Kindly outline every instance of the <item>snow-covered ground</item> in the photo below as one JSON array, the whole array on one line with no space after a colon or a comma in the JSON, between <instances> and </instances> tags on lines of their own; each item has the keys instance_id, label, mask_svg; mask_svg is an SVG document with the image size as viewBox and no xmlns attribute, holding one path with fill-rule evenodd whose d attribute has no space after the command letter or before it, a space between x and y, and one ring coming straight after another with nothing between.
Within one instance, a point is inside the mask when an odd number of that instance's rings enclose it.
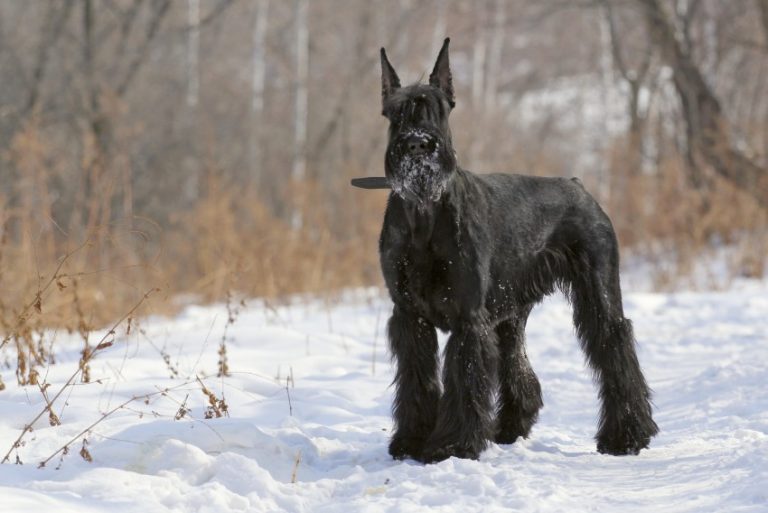
<instances>
[{"instance_id":1,"label":"snow-covered ground","mask_svg":"<svg viewBox=\"0 0 768 513\"><path fill-rule=\"evenodd\" d=\"M638 457L615 457L597 454L594 441L597 396L573 335L568 304L558 296L535 309L528 326L529 355L542 383L546 405L530 439L507 446L491 445L478 462L453 459L433 465L391 460L386 449L390 434L391 370L383 332L391 304L377 291L355 292L333 307L316 300L273 309L255 300L244 307L226 335L231 378L216 378L217 350L228 317L225 307L190 307L175 319L150 319L98 356L91 368L92 383L69 389L56 408L63 425L51 428L44 416L17 453L24 465L0 465L0 511L5 512L287 511L291 512L436 511L758 512L768 510L768 283L740 283L730 291L668 294L627 293L626 310L635 323L641 361L653 389L660 434ZM0 439L3 453L44 404L39 389L11 384L13 370L3 370L7 390L0 392ZM172 390L129 405L103 420L86 436L92 463L79 456L82 441L73 442L68 455L38 470L37 465L105 412L131 397L168 388ZM58 335L57 363L46 370L50 397L77 366L79 345L75 338ZM229 417L204 420L206 400L194 375L228 405ZM191 411L180 420L173 420L182 403ZM163 362L160 351L167 353L170 366Z\"/></svg>"}]
</instances>

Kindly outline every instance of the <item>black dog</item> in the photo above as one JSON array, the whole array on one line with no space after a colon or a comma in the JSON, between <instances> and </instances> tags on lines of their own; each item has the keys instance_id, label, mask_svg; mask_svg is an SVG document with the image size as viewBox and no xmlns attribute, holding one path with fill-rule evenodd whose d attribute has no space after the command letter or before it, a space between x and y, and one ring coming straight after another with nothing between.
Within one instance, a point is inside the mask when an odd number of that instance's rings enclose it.
<instances>
[{"instance_id":1,"label":"black dog","mask_svg":"<svg viewBox=\"0 0 768 513\"><path fill-rule=\"evenodd\" d=\"M388 450L394 458L410 457L429 463L450 457L477 458L490 439L503 444L528 436L542 406L540 385L527 359L524 343L525 322L533 306L558 286L570 299L580 342L599 384L602 406L596 438L598 451L615 455L639 453L659 430L651 415L650 394L636 356L631 322L623 316L617 242L610 220L577 179L545 178L501 174L475 175L458 166L447 119L455 102L446 38L428 83L401 87L398 76L381 49L383 114L391 121L385 166L391 189L380 240L380 259L385 280L395 307L387 329L397 368L393 412L396 428ZM438 345L435 328L451 332L445 351L441 385L438 375Z\"/></svg>"}]
</instances>

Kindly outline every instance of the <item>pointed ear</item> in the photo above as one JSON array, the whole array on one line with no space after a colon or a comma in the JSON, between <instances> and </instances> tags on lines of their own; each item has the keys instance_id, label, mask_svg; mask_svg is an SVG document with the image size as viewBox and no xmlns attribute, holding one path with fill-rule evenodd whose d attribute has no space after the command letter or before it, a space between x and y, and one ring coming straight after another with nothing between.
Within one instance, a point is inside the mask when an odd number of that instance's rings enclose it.
<instances>
[{"instance_id":1,"label":"pointed ear","mask_svg":"<svg viewBox=\"0 0 768 513\"><path fill-rule=\"evenodd\" d=\"M381 48L380 54L381 56L382 78L382 101L384 101L396 90L400 87L400 81L394 69L388 60L386 54L385 49Z\"/></svg>"},{"instance_id":2,"label":"pointed ear","mask_svg":"<svg viewBox=\"0 0 768 513\"><path fill-rule=\"evenodd\" d=\"M454 92L452 82L452 77L450 69L448 47L449 49L450 38L446 38L440 51L433 70L429 78L429 84L440 89L447 95L451 107L455 106Z\"/></svg>"}]
</instances>

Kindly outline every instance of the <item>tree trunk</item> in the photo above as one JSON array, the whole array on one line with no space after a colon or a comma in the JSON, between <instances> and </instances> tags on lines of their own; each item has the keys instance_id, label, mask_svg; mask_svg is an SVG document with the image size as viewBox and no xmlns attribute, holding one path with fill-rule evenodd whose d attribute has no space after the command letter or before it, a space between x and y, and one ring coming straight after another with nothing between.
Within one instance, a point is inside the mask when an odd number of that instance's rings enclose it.
<instances>
[{"instance_id":1,"label":"tree trunk","mask_svg":"<svg viewBox=\"0 0 768 513\"><path fill-rule=\"evenodd\" d=\"M439 51L443 41L447 36L446 29L446 8L447 10L446 0L436 0L435 7L435 22L433 26L433 29L431 45L431 51L435 52Z\"/></svg>"},{"instance_id":2,"label":"tree trunk","mask_svg":"<svg viewBox=\"0 0 768 513\"><path fill-rule=\"evenodd\" d=\"M487 111L491 112L496 108L497 104L498 82L502 67L502 56L504 44L504 36L506 25L506 19L505 2L502 0L495 0L494 5L493 29L491 35L488 60L488 71L486 76L485 93L485 106Z\"/></svg>"},{"instance_id":3,"label":"tree trunk","mask_svg":"<svg viewBox=\"0 0 768 513\"><path fill-rule=\"evenodd\" d=\"M186 99L188 108L193 108L198 104L199 88L199 50L200 30L199 26L200 20L200 0L188 0L188 17L187 52L187 94Z\"/></svg>"},{"instance_id":4,"label":"tree trunk","mask_svg":"<svg viewBox=\"0 0 768 513\"><path fill-rule=\"evenodd\" d=\"M269 11L269 0L258 0L253 35L253 64L251 110L251 138L249 148L250 181L258 186L260 181L263 164L263 150L264 98L266 71L266 36Z\"/></svg>"},{"instance_id":5,"label":"tree trunk","mask_svg":"<svg viewBox=\"0 0 768 513\"><path fill-rule=\"evenodd\" d=\"M486 69L487 43L487 31L485 25L486 18L484 9L478 9L476 15L474 40L472 54L471 96L472 100L472 109L475 116L480 116L484 114L484 100ZM469 159L470 167L477 172L482 166L482 160L480 156L483 152L483 140L480 135L479 131L474 130L469 149Z\"/></svg>"},{"instance_id":6,"label":"tree trunk","mask_svg":"<svg viewBox=\"0 0 768 513\"><path fill-rule=\"evenodd\" d=\"M303 181L306 173L306 155L308 100L308 18L307 14L308 6L308 0L296 0L296 76L295 87L294 156L291 177L295 183ZM303 223L301 211L302 204L298 204L294 209L292 217L292 225L295 230L301 228Z\"/></svg>"}]
</instances>

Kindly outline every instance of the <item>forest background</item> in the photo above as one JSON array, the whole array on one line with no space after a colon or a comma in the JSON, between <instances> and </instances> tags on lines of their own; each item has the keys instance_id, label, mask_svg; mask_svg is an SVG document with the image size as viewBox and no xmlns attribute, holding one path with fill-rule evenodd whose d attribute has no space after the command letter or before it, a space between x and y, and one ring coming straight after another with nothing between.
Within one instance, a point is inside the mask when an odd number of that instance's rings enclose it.
<instances>
[{"instance_id":1,"label":"forest background","mask_svg":"<svg viewBox=\"0 0 768 513\"><path fill-rule=\"evenodd\" d=\"M161 291L140 312L167 313L191 302L227 301L234 297L261 297L273 302L295 293L319 293L329 298L346 288L381 284L376 243L387 194L350 189L350 177L382 174L387 122L380 115L379 47L385 46L403 81L423 80L445 35L452 37L451 58L458 101L451 123L461 165L478 173L502 171L555 176L578 176L611 216L620 239L625 263L644 265L652 288L668 290L716 280L764 276L768 245L768 0L540 0L397 0L374 2L347 0L36 0L0 2L0 330L19 341L51 325L82 333L118 319L149 291ZM712 255L717 271L700 267Z\"/></svg>"}]
</instances>

